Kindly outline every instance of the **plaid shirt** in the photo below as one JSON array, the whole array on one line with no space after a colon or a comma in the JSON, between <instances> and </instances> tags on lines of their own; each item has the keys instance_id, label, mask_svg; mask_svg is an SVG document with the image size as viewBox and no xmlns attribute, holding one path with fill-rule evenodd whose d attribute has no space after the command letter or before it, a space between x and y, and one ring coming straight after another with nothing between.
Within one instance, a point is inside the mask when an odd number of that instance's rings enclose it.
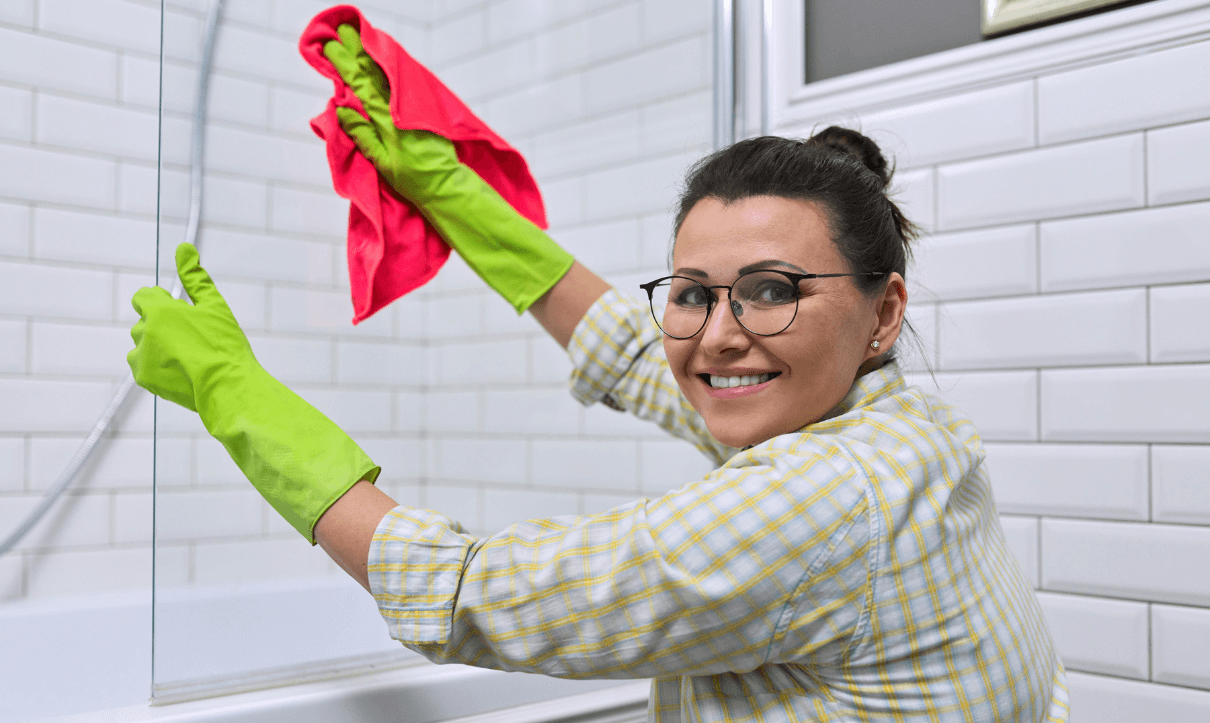
<instances>
[{"instance_id":1,"label":"plaid shirt","mask_svg":"<svg viewBox=\"0 0 1210 723\"><path fill-rule=\"evenodd\" d=\"M999 524L976 430L960 412L906 384L894 363L862 377L826 419L739 452L713 440L674 382L647 307L610 290L579 323L571 344L573 394L584 403L607 400L697 445L721 465L706 477L654 500L639 500L600 514L521 522L485 540L468 536L455 521L435 512L399 506L379 524L368 559L372 591L394 638L433 660L575 678L654 678L648 718L665 723L812 721L1067 721L1066 678L1033 591L1017 568Z\"/></svg>"}]
</instances>

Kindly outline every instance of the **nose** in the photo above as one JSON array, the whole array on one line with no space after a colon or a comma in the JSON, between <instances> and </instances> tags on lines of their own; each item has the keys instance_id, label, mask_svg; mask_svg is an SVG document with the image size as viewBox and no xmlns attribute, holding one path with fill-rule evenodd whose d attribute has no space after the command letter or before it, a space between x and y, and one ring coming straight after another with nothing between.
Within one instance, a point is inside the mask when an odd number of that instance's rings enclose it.
<instances>
[{"instance_id":1,"label":"nose","mask_svg":"<svg viewBox=\"0 0 1210 723\"><path fill-rule=\"evenodd\" d=\"M718 356L746 350L751 344L751 338L738 321L737 317L742 315L744 311L739 302L731 300L729 304L716 303L712 309L702 332L701 346L703 351L711 355Z\"/></svg>"}]
</instances>

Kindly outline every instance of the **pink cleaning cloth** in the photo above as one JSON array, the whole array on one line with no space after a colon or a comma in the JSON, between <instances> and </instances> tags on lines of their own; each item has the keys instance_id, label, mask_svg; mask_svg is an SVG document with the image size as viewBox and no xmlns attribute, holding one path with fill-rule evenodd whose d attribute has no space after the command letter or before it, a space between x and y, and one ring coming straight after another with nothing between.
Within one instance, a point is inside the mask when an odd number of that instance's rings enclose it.
<instances>
[{"instance_id":1,"label":"pink cleaning cloth","mask_svg":"<svg viewBox=\"0 0 1210 723\"><path fill-rule=\"evenodd\" d=\"M336 107L350 107L364 114L363 106L322 52L326 42L338 39L337 27L345 23L358 29L365 51L383 70L389 80L391 117L398 128L430 131L453 141L460 161L471 167L524 217L542 228L548 227L541 195L523 157L476 116L426 68L416 61L389 35L372 27L357 8L341 4L315 15L300 38L299 49L307 63L334 82L335 90L323 113L310 120L313 131L325 141L334 189L350 203L347 252L355 324L360 323L399 297L423 285L437 273L447 259L451 249L414 206L395 192L343 131L336 116Z\"/></svg>"}]
</instances>

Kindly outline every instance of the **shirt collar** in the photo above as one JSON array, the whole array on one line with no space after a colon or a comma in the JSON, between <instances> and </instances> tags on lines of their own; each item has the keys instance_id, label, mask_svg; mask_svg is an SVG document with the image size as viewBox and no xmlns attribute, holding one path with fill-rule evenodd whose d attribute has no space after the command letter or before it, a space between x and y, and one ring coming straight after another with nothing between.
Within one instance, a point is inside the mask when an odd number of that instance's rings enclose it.
<instances>
[{"instance_id":1,"label":"shirt collar","mask_svg":"<svg viewBox=\"0 0 1210 723\"><path fill-rule=\"evenodd\" d=\"M900 391L907 386L898 364L894 360L858 378L843 399L831 410L818 420L803 427L800 431L805 431L811 426L843 415L853 410L869 406Z\"/></svg>"}]
</instances>

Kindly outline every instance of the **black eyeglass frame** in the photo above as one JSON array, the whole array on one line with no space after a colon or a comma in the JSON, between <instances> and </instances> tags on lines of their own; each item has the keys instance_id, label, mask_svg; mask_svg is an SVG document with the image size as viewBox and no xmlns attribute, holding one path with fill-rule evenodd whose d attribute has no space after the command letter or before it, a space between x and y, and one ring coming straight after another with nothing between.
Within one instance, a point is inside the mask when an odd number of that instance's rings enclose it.
<instances>
[{"instance_id":1,"label":"black eyeglass frame","mask_svg":"<svg viewBox=\"0 0 1210 723\"><path fill-rule=\"evenodd\" d=\"M846 277L862 277L875 278L886 276L888 272L865 272L857 273L801 274L778 269L755 269L742 274L730 285L716 285L708 286L695 279L678 275L667 276L639 285L647 293L649 300L649 309L662 333L671 338L681 340L693 338L704 329L718 300L712 290L717 289L728 289L728 307L739 324L746 332L763 337L770 337L784 332L793 322L797 315L799 296L795 296L795 310L785 327L776 332L765 334L753 331L746 326L735 312L734 305L738 303L731 298L732 288L745 276L757 273L775 273L785 276L797 290L802 281L812 279ZM696 284L707 291L707 299L706 310L701 327L691 335L683 337L674 336L665 331L654 307L654 289L659 283L679 278Z\"/></svg>"}]
</instances>

